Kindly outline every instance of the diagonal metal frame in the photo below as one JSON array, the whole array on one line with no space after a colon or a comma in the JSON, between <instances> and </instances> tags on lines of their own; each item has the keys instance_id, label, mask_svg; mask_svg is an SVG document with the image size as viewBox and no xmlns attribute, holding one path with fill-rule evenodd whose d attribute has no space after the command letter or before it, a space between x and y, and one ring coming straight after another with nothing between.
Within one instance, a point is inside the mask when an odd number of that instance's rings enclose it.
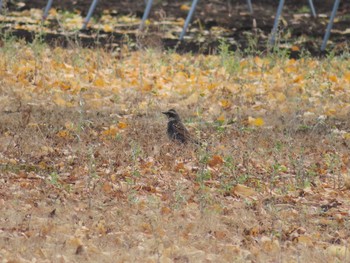
<instances>
[{"instance_id":1,"label":"diagonal metal frame","mask_svg":"<svg viewBox=\"0 0 350 263\"><path fill-rule=\"evenodd\" d=\"M86 29L87 25L88 24L95 9L97 5L98 1L99 0L93 0L93 1L90 6L88 13L83 22L83 24L82 29Z\"/></svg>"},{"instance_id":2,"label":"diagonal metal frame","mask_svg":"<svg viewBox=\"0 0 350 263\"><path fill-rule=\"evenodd\" d=\"M42 18L43 21L46 20L46 19L48 15L48 13L51 8L53 1L54 0L48 0L47 4L44 10L44 12Z\"/></svg>"},{"instance_id":3,"label":"diagonal metal frame","mask_svg":"<svg viewBox=\"0 0 350 263\"><path fill-rule=\"evenodd\" d=\"M331 30L333 26L334 21L338 8L339 8L340 0L335 0L332 11L329 22L327 26L323 41L321 47L321 51L324 51L326 48L327 43L329 39Z\"/></svg>"},{"instance_id":4,"label":"diagonal metal frame","mask_svg":"<svg viewBox=\"0 0 350 263\"><path fill-rule=\"evenodd\" d=\"M273 27L271 33L270 39L270 43L272 46L275 42L277 32L280 19L282 12L284 6L285 0L280 0L279 3L277 10L277 12L275 18ZM308 1L313 17L317 17L317 16L314 5L312 0L308 0Z\"/></svg>"}]
</instances>

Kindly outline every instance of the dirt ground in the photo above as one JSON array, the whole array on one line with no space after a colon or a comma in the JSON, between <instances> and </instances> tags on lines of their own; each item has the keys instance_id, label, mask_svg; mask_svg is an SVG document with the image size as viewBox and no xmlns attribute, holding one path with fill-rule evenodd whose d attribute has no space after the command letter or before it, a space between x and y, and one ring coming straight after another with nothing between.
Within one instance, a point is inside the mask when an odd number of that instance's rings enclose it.
<instances>
[{"instance_id":1,"label":"dirt ground","mask_svg":"<svg viewBox=\"0 0 350 263\"><path fill-rule=\"evenodd\" d=\"M0 51L0 262L301 262L349 262L350 160L349 90L350 76L348 59L340 57L322 59L306 58L300 60L256 57L241 58L184 54L146 50L132 53L122 58L98 48L94 49L50 47L41 41L30 44L8 40ZM202 147L172 143L166 136L166 119L161 112L171 108L176 108L191 133L204 143Z\"/></svg>"},{"instance_id":2,"label":"dirt ground","mask_svg":"<svg viewBox=\"0 0 350 263\"><path fill-rule=\"evenodd\" d=\"M88 6L87 1L62 1L62 10L53 10L45 23L40 24L42 11L45 1L27 1L25 5L11 4L8 16L1 16L0 63L0 262L301 262L350 262L350 150L350 65L346 46L347 6L342 5L330 46L345 50L345 56L328 56L322 59L312 57L304 51L317 53L328 17L321 17L310 22L303 7L306 1L286 8L279 40L279 49L265 56L242 56L222 43L217 56L161 51L178 45L176 38L187 11L181 11L182 1L167 5L165 1L157 2L142 40L137 32L144 1L120 3L118 11L101 12L112 3L102 2L95 14L103 14L94 18L88 30L79 31ZM246 13L245 3L218 1L202 2L187 38L179 47L180 51L215 53L221 39L249 54L267 51L266 44L273 20L273 8L265 8L270 2L256 4L256 28L252 31L252 17ZM166 135L167 120L161 112L175 108L192 136L202 142L202 146L175 144ZM283 50L300 52L302 59L288 59ZM12 35L26 38L30 43L15 39ZM82 10L82 16L76 13L76 9ZM98 48L82 48L90 45Z\"/></svg>"},{"instance_id":3,"label":"dirt ground","mask_svg":"<svg viewBox=\"0 0 350 263\"><path fill-rule=\"evenodd\" d=\"M178 47L177 51L208 53L215 53L220 39L227 39L233 50L245 50L254 48L258 52L264 52L267 48L267 44L274 20L275 13L277 9L277 1L270 0L253 2L254 14L250 15L245 1L217 1L200 1L196 11L185 42L179 43L176 39L177 33L173 32L174 38L169 38L166 32L158 26L150 26L142 44L146 46L155 44L164 48L171 48ZM283 11L283 17L280 27L278 42L280 47L290 49L292 45L298 46L298 50L291 51L292 55L298 57L300 50L305 50L314 55L318 55L333 3L333 1L314 1L318 18L312 18L307 1L287 1ZM335 53L341 53L346 45L350 35L347 31L350 19L348 15L350 8L350 4L342 2L340 6L331 37L327 48L335 48ZM112 16L130 15L141 18L145 7L144 1L99 1L94 14L96 20L105 10L109 10ZM189 1L155 1L150 14L151 21L174 21L179 18L185 19L188 11L180 6L189 5ZM92 1L83 0L75 1L54 1L53 7L59 10L78 11L85 16ZM9 10L17 10L21 11L33 8L43 9L47 1L43 0L21 1L21 5L15 3L9 4ZM100 39L100 43L104 44L112 42L120 44L124 36L106 31L106 36ZM83 45L88 46L96 43L93 32L89 31L83 32L90 36L81 39ZM60 42L65 45L65 38L59 33L51 35L46 35L47 40L55 43ZM25 30L15 30L14 35L25 38L30 41L33 37L33 33ZM128 36L134 40L139 37L132 33ZM220 34L216 32L220 29Z\"/></svg>"}]
</instances>

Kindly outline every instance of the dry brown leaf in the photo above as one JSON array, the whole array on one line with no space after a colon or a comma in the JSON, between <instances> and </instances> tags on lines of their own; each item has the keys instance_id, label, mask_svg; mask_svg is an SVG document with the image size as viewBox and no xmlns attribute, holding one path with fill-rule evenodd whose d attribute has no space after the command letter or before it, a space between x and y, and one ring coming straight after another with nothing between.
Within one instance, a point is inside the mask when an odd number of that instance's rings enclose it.
<instances>
[{"instance_id":1,"label":"dry brown leaf","mask_svg":"<svg viewBox=\"0 0 350 263\"><path fill-rule=\"evenodd\" d=\"M224 163L224 161L222 157L218 155L214 155L208 162L208 165L213 168L213 167L220 166Z\"/></svg>"},{"instance_id":2,"label":"dry brown leaf","mask_svg":"<svg viewBox=\"0 0 350 263\"><path fill-rule=\"evenodd\" d=\"M108 194L112 192L112 187L110 183L106 182L105 182L102 187L102 189L104 193Z\"/></svg>"},{"instance_id":3,"label":"dry brown leaf","mask_svg":"<svg viewBox=\"0 0 350 263\"><path fill-rule=\"evenodd\" d=\"M231 191L234 194L241 197L254 198L258 197L257 196L257 194L254 189L251 188L244 185L238 184L232 188Z\"/></svg>"}]
</instances>

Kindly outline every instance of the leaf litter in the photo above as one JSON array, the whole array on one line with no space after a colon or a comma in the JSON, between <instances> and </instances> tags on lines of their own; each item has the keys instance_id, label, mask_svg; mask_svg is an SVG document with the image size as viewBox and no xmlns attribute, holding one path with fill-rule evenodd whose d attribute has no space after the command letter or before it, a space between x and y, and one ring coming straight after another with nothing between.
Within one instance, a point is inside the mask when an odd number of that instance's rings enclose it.
<instances>
[{"instance_id":1,"label":"leaf litter","mask_svg":"<svg viewBox=\"0 0 350 263\"><path fill-rule=\"evenodd\" d=\"M0 96L1 106L0 167L1 173L0 196L1 256L3 260L28 261L124 261L237 262L295 261L322 262L336 262L349 260L349 134L349 61L340 57L319 60L311 58L295 60L274 55L263 57L184 55L154 50L122 53L102 50L51 48L42 43L28 45L16 41L3 44L0 50ZM168 141L165 131L166 121L160 112L170 108L176 108L190 132L201 140L202 146L178 145ZM228 59L235 64L224 63Z\"/></svg>"}]
</instances>

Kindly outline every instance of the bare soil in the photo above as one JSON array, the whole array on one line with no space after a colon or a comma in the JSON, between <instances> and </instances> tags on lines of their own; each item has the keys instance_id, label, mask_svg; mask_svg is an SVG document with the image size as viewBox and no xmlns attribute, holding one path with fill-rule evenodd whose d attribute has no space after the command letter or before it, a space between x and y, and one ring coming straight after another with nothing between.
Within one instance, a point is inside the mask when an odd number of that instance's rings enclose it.
<instances>
[{"instance_id":1,"label":"bare soil","mask_svg":"<svg viewBox=\"0 0 350 263\"><path fill-rule=\"evenodd\" d=\"M253 38L255 52L266 52L267 44L272 27L277 6L277 1L253 1L254 14L249 14L245 1L218 1L200 1L188 33L189 38L180 44L176 39L168 38L164 32L156 26L151 26L143 37L142 46L155 45L153 40L157 37L156 45L166 49L172 49L176 47L179 52L216 53L220 38L228 39L233 50L251 50ZM301 50L309 52L313 55L320 55L320 48L332 6L333 1L314 1L318 17L313 19L308 8L307 1L287 1L283 11L283 18L280 24L280 29L278 45L282 48L287 49L292 57L298 57ZM349 16L350 4L342 1L328 47L334 49L336 53L342 53L347 45L349 35L346 30L349 24ZM109 10L112 15L134 15L141 18L145 7L144 1L100 1L93 15L98 18L104 10ZM177 18L185 19L188 11L180 9L181 5L188 4L188 1L155 1L150 17L153 21L168 20L173 21ZM74 1L54 1L53 7L58 9L72 11L79 11L85 16L89 8L91 1L84 0ZM10 10L24 10L32 8L44 9L46 0L39 0L29 1L20 1L26 4L20 6L13 4L8 5ZM124 35L105 32L103 37L99 37L99 43L103 45L112 44L119 44L124 40ZM67 38L60 33L55 34L47 34L44 38L49 42L56 44L67 45ZM83 31L91 37L80 38L81 44L85 46L96 45L94 30ZM33 37L33 32L24 30L14 30L13 34L31 41ZM219 35L213 33L217 27L228 29ZM129 34L130 39L139 40L139 37L134 34ZM297 45L298 49L290 50L291 45Z\"/></svg>"}]
</instances>

